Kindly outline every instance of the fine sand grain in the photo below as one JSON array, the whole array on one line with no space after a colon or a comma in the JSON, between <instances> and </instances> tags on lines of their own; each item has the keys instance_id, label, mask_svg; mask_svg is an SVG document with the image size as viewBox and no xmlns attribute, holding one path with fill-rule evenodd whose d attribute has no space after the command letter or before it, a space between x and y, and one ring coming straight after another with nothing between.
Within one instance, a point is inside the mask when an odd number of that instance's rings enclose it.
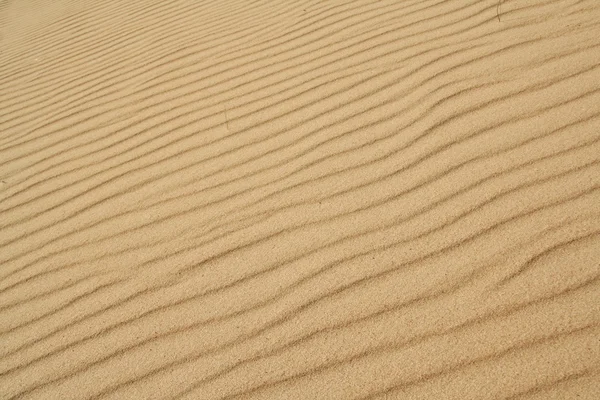
<instances>
[{"instance_id":1,"label":"fine sand grain","mask_svg":"<svg viewBox=\"0 0 600 400\"><path fill-rule=\"evenodd\" d=\"M600 387L600 0L98 0L0 0L0 399L14 399L599 399Z\"/></svg>"}]
</instances>

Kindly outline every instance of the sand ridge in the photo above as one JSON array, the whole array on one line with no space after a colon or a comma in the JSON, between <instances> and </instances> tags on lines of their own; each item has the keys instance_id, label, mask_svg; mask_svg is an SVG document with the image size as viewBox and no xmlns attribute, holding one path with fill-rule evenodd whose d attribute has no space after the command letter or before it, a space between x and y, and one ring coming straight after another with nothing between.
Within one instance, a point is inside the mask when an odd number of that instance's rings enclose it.
<instances>
[{"instance_id":1,"label":"sand ridge","mask_svg":"<svg viewBox=\"0 0 600 400\"><path fill-rule=\"evenodd\" d=\"M600 6L595 0L423 0L161 1L0 0L0 399L235 399L388 399L595 399L600 390L600 105Z\"/></svg>"}]
</instances>

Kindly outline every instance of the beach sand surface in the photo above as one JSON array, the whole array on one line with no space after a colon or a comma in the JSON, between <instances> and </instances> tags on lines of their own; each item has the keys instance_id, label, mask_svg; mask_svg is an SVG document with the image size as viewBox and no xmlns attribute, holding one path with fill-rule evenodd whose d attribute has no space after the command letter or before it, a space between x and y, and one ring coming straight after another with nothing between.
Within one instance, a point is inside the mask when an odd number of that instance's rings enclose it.
<instances>
[{"instance_id":1,"label":"beach sand surface","mask_svg":"<svg viewBox=\"0 0 600 400\"><path fill-rule=\"evenodd\" d=\"M0 399L597 399L600 395L600 3L596 0L199 0L54 0L0 0Z\"/></svg>"}]
</instances>

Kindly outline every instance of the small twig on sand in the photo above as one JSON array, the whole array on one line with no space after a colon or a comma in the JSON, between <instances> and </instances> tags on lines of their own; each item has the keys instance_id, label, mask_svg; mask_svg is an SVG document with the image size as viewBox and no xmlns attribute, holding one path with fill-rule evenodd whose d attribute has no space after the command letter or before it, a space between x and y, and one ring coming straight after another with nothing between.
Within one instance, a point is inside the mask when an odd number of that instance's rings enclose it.
<instances>
[{"instance_id":1,"label":"small twig on sand","mask_svg":"<svg viewBox=\"0 0 600 400\"><path fill-rule=\"evenodd\" d=\"M228 131L230 131L230 129L228 123L227 110L225 104L224 106L224 113L226 121L226 126Z\"/></svg>"},{"instance_id":2,"label":"small twig on sand","mask_svg":"<svg viewBox=\"0 0 600 400\"><path fill-rule=\"evenodd\" d=\"M499 22L501 22L500 17L500 8L502 1L503 0L498 0L497 7L497 17Z\"/></svg>"}]
</instances>

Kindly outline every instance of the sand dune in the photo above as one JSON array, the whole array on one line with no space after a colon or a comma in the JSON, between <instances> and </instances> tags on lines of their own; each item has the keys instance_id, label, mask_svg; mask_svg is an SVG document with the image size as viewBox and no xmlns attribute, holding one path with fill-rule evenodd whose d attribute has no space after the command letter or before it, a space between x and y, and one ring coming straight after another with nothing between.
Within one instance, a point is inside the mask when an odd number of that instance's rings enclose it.
<instances>
[{"instance_id":1,"label":"sand dune","mask_svg":"<svg viewBox=\"0 0 600 400\"><path fill-rule=\"evenodd\" d=\"M0 11L0 399L598 399L600 381L600 3L595 0L290 0L159 1L3 0Z\"/></svg>"}]
</instances>

